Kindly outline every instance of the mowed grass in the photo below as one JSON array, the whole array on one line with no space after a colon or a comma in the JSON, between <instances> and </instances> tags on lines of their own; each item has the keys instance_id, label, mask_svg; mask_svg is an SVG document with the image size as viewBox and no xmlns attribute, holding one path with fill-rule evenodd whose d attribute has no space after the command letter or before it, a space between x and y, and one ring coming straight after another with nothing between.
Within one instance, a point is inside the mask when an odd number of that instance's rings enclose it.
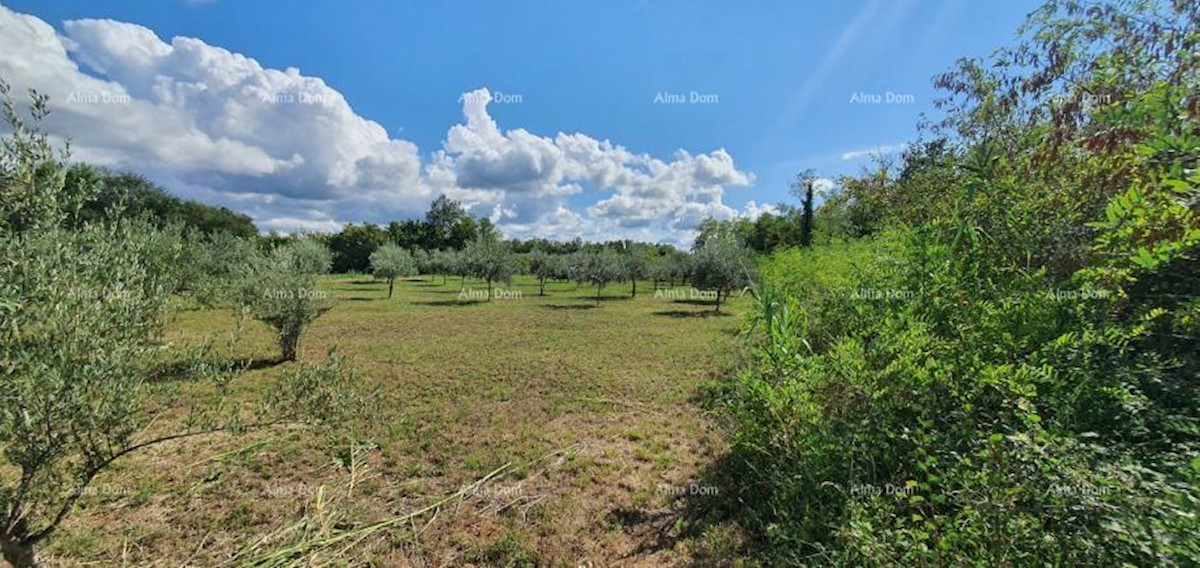
<instances>
[{"instance_id":1,"label":"mowed grass","mask_svg":"<svg viewBox=\"0 0 1200 568\"><path fill-rule=\"evenodd\" d=\"M169 443L121 462L118 468L103 475L47 551L51 562L171 566L220 564L256 538L313 513L318 487L334 495L346 529L406 514L454 492L508 463L511 472L432 514L357 545L348 555L383 566L499 565L503 566L654 565L687 563L730 535L689 535L681 495L693 500L709 489L696 486L698 473L723 452L723 436L695 402L698 385L721 371L738 348L736 335L747 300L735 296L719 313L680 287L672 294L655 294L651 283L639 283L637 298L629 298L629 284L608 286L598 308L591 288L555 281L541 297L535 280L519 277L492 303L462 298L458 279L424 278L397 281L394 298L386 299L386 284L366 276L326 276L319 285L335 306L311 326L301 345L301 362L320 362L332 346L351 358L365 388L378 389L381 403L332 433L285 427L238 436L215 435ZM212 338L219 342L236 327L231 310L173 312L167 337L177 347ZM266 359L278 355L268 328L251 321L230 357ZM234 381L237 396L265 392L292 363L251 370ZM200 386L183 384L183 396L205 396ZM482 282L467 280L468 294L487 291Z\"/></svg>"}]
</instances>

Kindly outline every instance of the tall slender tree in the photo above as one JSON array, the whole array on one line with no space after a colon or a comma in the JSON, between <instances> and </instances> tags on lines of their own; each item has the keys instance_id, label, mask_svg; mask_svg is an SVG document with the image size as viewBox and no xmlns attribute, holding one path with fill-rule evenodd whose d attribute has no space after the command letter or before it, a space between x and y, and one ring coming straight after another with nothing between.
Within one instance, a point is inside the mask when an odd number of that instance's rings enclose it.
<instances>
[{"instance_id":1,"label":"tall slender tree","mask_svg":"<svg viewBox=\"0 0 1200 568\"><path fill-rule=\"evenodd\" d=\"M796 181L792 187L792 193L801 200L802 210L800 221L800 247L810 247L812 242L815 187L818 179L813 169L806 169L798 174Z\"/></svg>"}]
</instances>

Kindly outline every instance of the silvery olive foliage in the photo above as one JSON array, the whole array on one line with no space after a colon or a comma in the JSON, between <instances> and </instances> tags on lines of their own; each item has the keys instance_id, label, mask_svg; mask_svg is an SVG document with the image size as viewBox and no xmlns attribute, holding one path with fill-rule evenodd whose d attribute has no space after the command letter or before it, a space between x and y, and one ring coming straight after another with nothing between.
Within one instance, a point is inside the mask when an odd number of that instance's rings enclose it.
<instances>
[{"instance_id":1,"label":"silvery olive foliage","mask_svg":"<svg viewBox=\"0 0 1200 568\"><path fill-rule=\"evenodd\" d=\"M692 253L689 273L692 284L696 289L716 291L715 311L720 311L721 302L733 291L743 289L751 284L753 264L748 251L730 231L722 231L710 237Z\"/></svg>"},{"instance_id":2,"label":"silvery olive foliage","mask_svg":"<svg viewBox=\"0 0 1200 568\"><path fill-rule=\"evenodd\" d=\"M516 259L507 245L492 236L481 235L467 245L463 252L463 261L465 265L467 275L484 280L488 287L488 299L492 300L494 284L498 282L509 282L516 269Z\"/></svg>"},{"instance_id":3,"label":"silvery olive foliage","mask_svg":"<svg viewBox=\"0 0 1200 568\"><path fill-rule=\"evenodd\" d=\"M315 276L329 273L332 265L332 254L328 247L313 238L301 237L290 242L276 252L288 270L295 273Z\"/></svg>"},{"instance_id":4,"label":"silvery olive foliage","mask_svg":"<svg viewBox=\"0 0 1200 568\"><path fill-rule=\"evenodd\" d=\"M547 280L555 279L562 271L563 257L559 255L553 255L540 250L534 250L529 257L529 272L539 280L539 295L545 296L545 288Z\"/></svg>"},{"instance_id":5,"label":"silvery olive foliage","mask_svg":"<svg viewBox=\"0 0 1200 568\"><path fill-rule=\"evenodd\" d=\"M394 244L386 244L377 249L370 255L369 260L372 273L378 278L385 278L388 283L388 298L390 299L393 294L395 278L416 275L418 270L414 257L409 251Z\"/></svg>"},{"instance_id":6,"label":"silvery olive foliage","mask_svg":"<svg viewBox=\"0 0 1200 568\"><path fill-rule=\"evenodd\" d=\"M306 239L290 243L258 258L240 281L239 297L242 308L252 317L272 327L275 330L283 361L295 361L298 356L301 338L308 325L329 310L332 306L325 293L317 290L315 278L322 266L328 267L326 251L322 245Z\"/></svg>"},{"instance_id":7,"label":"silvery olive foliage","mask_svg":"<svg viewBox=\"0 0 1200 568\"><path fill-rule=\"evenodd\" d=\"M9 133L0 140L0 453L0 551L9 563L20 568L38 565L36 551L68 516L91 483L116 460L148 446L219 431L238 432L275 423L335 419L342 393L350 390L344 361L334 355L320 373L307 366L284 374L276 392L260 402L234 403L224 397L233 365L210 365L198 359L185 362L216 395L185 399L178 396L178 378L170 374L181 354L161 344L162 327L170 294L178 289L178 275L169 268L189 263L182 241L141 221L116 218L77 223L80 206L87 200L88 187L65 188L66 149L56 148L38 126L48 112L46 97L33 92L30 112L17 108L6 84L0 81L0 97ZM237 417L253 415L259 422L247 423ZM168 413L177 419L157 420ZM323 381L308 380L318 374Z\"/></svg>"},{"instance_id":8,"label":"silvery olive foliage","mask_svg":"<svg viewBox=\"0 0 1200 568\"><path fill-rule=\"evenodd\" d=\"M643 279L650 275L651 263L650 252L645 245L635 244L630 244L626 248L623 258L623 267L625 274L625 278L629 280L631 285L631 297L636 297L637 293L637 284L638 280Z\"/></svg>"},{"instance_id":9,"label":"silvery olive foliage","mask_svg":"<svg viewBox=\"0 0 1200 568\"><path fill-rule=\"evenodd\" d=\"M605 249L599 252L579 253L573 259L571 265L572 278L581 283L596 285L596 304L600 305L602 289L608 284L620 280L625 277L625 269L621 256L609 249Z\"/></svg>"}]
</instances>

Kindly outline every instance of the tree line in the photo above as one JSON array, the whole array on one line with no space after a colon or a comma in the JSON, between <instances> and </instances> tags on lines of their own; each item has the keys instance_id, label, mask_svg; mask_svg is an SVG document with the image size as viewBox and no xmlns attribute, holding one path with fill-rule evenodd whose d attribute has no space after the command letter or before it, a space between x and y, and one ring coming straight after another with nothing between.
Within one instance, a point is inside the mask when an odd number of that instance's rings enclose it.
<instances>
[{"instance_id":1,"label":"tree line","mask_svg":"<svg viewBox=\"0 0 1200 568\"><path fill-rule=\"evenodd\" d=\"M449 277L458 277L461 292L468 277L482 280L488 285L488 300L493 298L495 284L509 284L515 274L531 275L538 281L539 295L546 295L546 283L554 281L570 281L595 287L597 305L602 301L604 288L616 282L630 282L631 296L636 296L638 281L651 281L654 289L688 283L698 289L713 292L716 300L714 310L719 311L722 301L751 284L755 270L752 254L730 232L709 239L687 254L674 248L632 243L591 244L571 253L555 253L536 248L527 253L517 253L511 243L483 235L476 237L461 250L410 250L394 243L383 244L369 256L370 273L388 282L388 298L392 297L395 278L420 275L441 276L444 284Z\"/></svg>"}]
</instances>

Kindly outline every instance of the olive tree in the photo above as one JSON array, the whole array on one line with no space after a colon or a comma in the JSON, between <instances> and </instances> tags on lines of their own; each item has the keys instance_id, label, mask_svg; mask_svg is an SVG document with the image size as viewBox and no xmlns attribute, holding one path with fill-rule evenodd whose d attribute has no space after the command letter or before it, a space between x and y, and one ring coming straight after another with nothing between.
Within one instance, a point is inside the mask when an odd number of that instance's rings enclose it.
<instances>
[{"instance_id":1,"label":"olive tree","mask_svg":"<svg viewBox=\"0 0 1200 568\"><path fill-rule=\"evenodd\" d=\"M562 257L548 253L539 249L532 252L529 263L530 273L539 280L539 295L545 296L545 288L547 280L557 277L563 271L560 266L562 262Z\"/></svg>"},{"instance_id":2,"label":"olive tree","mask_svg":"<svg viewBox=\"0 0 1200 568\"><path fill-rule=\"evenodd\" d=\"M301 338L306 327L332 307L325 293L316 289L315 274L309 271L318 266L311 262L312 258L300 260L315 250L304 241L298 241L284 246L258 259L240 283L240 298L243 309L256 319L274 328L281 351L282 361L293 361L297 358Z\"/></svg>"},{"instance_id":3,"label":"olive tree","mask_svg":"<svg viewBox=\"0 0 1200 568\"><path fill-rule=\"evenodd\" d=\"M657 284L663 282L667 282L669 287L674 288L676 281L686 281L690 264L690 259L686 253L676 250L672 250L668 253L657 257L653 264L651 273Z\"/></svg>"},{"instance_id":4,"label":"olive tree","mask_svg":"<svg viewBox=\"0 0 1200 568\"><path fill-rule=\"evenodd\" d=\"M192 288L193 297L202 307L211 307L221 302L233 299L237 283L247 277L252 269L258 252L253 241L227 232L217 232L203 237L192 260L198 266L197 271L201 276Z\"/></svg>"},{"instance_id":5,"label":"olive tree","mask_svg":"<svg viewBox=\"0 0 1200 568\"><path fill-rule=\"evenodd\" d=\"M598 252L582 253L577 256L573 268L573 276L578 282L596 285L596 305L600 304L602 298L601 294L604 287L609 283L620 280L626 276L621 257L608 248Z\"/></svg>"},{"instance_id":6,"label":"olive tree","mask_svg":"<svg viewBox=\"0 0 1200 568\"><path fill-rule=\"evenodd\" d=\"M636 244L631 244L627 248L623 256L622 263L625 274L625 278L629 279L631 283L631 297L636 297L637 291L637 280L645 278L650 275L651 266L647 249L644 245Z\"/></svg>"},{"instance_id":7,"label":"olive tree","mask_svg":"<svg viewBox=\"0 0 1200 568\"><path fill-rule=\"evenodd\" d=\"M716 291L715 311L719 312L723 297L727 298L732 290L747 287L751 282L752 265L748 252L731 232L725 231L708 237L691 255L690 270L691 283L696 289Z\"/></svg>"},{"instance_id":8,"label":"olive tree","mask_svg":"<svg viewBox=\"0 0 1200 568\"><path fill-rule=\"evenodd\" d=\"M555 267L555 271L554 278L562 281L575 281L577 285L580 281L576 276L580 271L582 264L583 252L574 252L560 257L559 261Z\"/></svg>"},{"instance_id":9,"label":"olive tree","mask_svg":"<svg viewBox=\"0 0 1200 568\"><path fill-rule=\"evenodd\" d=\"M465 250L447 250L445 259L447 272L451 275L460 277L460 285L459 292L461 293L465 288L465 278L471 274L471 267L466 256Z\"/></svg>"},{"instance_id":10,"label":"olive tree","mask_svg":"<svg viewBox=\"0 0 1200 568\"><path fill-rule=\"evenodd\" d=\"M432 277L437 271L437 260L434 251L419 248L412 251L415 269L417 274L424 275L430 275L432 282Z\"/></svg>"},{"instance_id":11,"label":"olive tree","mask_svg":"<svg viewBox=\"0 0 1200 568\"><path fill-rule=\"evenodd\" d=\"M443 277L443 285L445 285L449 276L453 271L456 260L454 251L450 250L436 250L431 253L430 264L431 273L436 274L441 274Z\"/></svg>"},{"instance_id":12,"label":"olive tree","mask_svg":"<svg viewBox=\"0 0 1200 568\"><path fill-rule=\"evenodd\" d=\"M313 385L303 373L286 374L262 405L249 410L223 396L231 374L198 364L200 382L195 389L208 388L215 394L179 398L175 382L161 380L169 357L178 357L162 347L162 331L171 275L160 272L158 262L147 260L158 236L148 223L105 217L77 226L67 221L77 213L83 189L68 190L62 181L66 158L39 129L47 99L34 93L33 124L24 123L2 80L0 90L8 133L0 141L0 256L0 555L16 568L37 566L39 549L75 508L95 479L122 457L152 446L219 431L237 431L324 416L348 384L337 379ZM256 422L238 422L237 416L256 416Z\"/></svg>"},{"instance_id":13,"label":"olive tree","mask_svg":"<svg viewBox=\"0 0 1200 568\"><path fill-rule=\"evenodd\" d=\"M509 282L516 268L515 258L508 245L493 237L484 235L477 238L468 244L463 253L467 273L472 276L486 281L488 289L488 300L492 300L494 283L499 282Z\"/></svg>"},{"instance_id":14,"label":"olive tree","mask_svg":"<svg viewBox=\"0 0 1200 568\"><path fill-rule=\"evenodd\" d=\"M310 237L297 237L278 250L281 260L289 271L297 274L318 275L329 273L332 266L332 253L326 245Z\"/></svg>"},{"instance_id":15,"label":"olive tree","mask_svg":"<svg viewBox=\"0 0 1200 568\"><path fill-rule=\"evenodd\" d=\"M412 254L404 248L394 244L386 244L374 251L369 258L370 266L375 277L386 278L388 285L388 298L392 298L395 278L411 276L417 274L417 268Z\"/></svg>"}]
</instances>

